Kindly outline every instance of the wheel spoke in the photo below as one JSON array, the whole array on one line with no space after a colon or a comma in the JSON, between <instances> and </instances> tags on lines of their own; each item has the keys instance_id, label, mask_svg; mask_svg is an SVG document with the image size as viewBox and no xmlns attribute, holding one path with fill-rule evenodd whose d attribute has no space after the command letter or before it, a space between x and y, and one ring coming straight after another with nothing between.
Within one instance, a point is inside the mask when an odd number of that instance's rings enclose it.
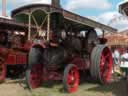
<instances>
[{"instance_id":1,"label":"wheel spoke","mask_svg":"<svg viewBox=\"0 0 128 96\"><path fill-rule=\"evenodd\" d=\"M100 62L100 66L103 66L104 64L105 59L103 55L102 54Z\"/></svg>"},{"instance_id":2,"label":"wheel spoke","mask_svg":"<svg viewBox=\"0 0 128 96\"><path fill-rule=\"evenodd\" d=\"M110 72L109 60L108 62L110 55L108 51L107 55L104 56L104 61L105 63L103 67L102 65L102 69L101 76L103 78L103 82L108 82L110 76L109 72Z\"/></svg>"},{"instance_id":3,"label":"wheel spoke","mask_svg":"<svg viewBox=\"0 0 128 96\"><path fill-rule=\"evenodd\" d=\"M105 60L110 56L109 52L104 58L105 58Z\"/></svg>"},{"instance_id":4,"label":"wheel spoke","mask_svg":"<svg viewBox=\"0 0 128 96\"><path fill-rule=\"evenodd\" d=\"M105 70L105 71L102 77L103 77L106 82L109 80L110 75L110 71L109 70Z\"/></svg>"},{"instance_id":5,"label":"wheel spoke","mask_svg":"<svg viewBox=\"0 0 128 96\"><path fill-rule=\"evenodd\" d=\"M68 84L71 84L72 83L72 79L70 78L72 78L70 74L68 76Z\"/></svg>"}]
</instances>

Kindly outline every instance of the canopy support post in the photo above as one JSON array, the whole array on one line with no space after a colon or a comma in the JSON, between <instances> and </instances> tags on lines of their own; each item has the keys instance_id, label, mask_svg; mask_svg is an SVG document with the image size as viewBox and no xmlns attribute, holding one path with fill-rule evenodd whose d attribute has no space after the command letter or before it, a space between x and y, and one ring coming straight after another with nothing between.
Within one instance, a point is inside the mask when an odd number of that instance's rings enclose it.
<instances>
[{"instance_id":1,"label":"canopy support post","mask_svg":"<svg viewBox=\"0 0 128 96\"><path fill-rule=\"evenodd\" d=\"M31 34L31 14L29 14L29 21L28 34L28 40L30 40Z\"/></svg>"},{"instance_id":2,"label":"canopy support post","mask_svg":"<svg viewBox=\"0 0 128 96\"><path fill-rule=\"evenodd\" d=\"M47 26L47 41L49 41L50 37L49 38L50 34L50 13L48 13Z\"/></svg>"},{"instance_id":3,"label":"canopy support post","mask_svg":"<svg viewBox=\"0 0 128 96\"><path fill-rule=\"evenodd\" d=\"M105 36L105 32L106 31L102 30L103 33L102 38L106 37Z\"/></svg>"}]
</instances>

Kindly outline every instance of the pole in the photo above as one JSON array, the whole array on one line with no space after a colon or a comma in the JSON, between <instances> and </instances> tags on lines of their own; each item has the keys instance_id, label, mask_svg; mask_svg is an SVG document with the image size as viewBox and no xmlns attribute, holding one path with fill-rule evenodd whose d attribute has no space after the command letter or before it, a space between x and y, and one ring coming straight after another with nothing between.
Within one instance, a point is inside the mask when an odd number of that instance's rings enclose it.
<instances>
[{"instance_id":1,"label":"pole","mask_svg":"<svg viewBox=\"0 0 128 96\"><path fill-rule=\"evenodd\" d=\"M102 36L104 39L105 36L105 32L106 31L102 30L103 34Z\"/></svg>"},{"instance_id":2,"label":"pole","mask_svg":"<svg viewBox=\"0 0 128 96\"><path fill-rule=\"evenodd\" d=\"M28 40L30 40L31 32L31 14L29 14L29 22L28 26L29 24L28 29Z\"/></svg>"},{"instance_id":3,"label":"pole","mask_svg":"<svg viewBox=\"0 0 128 96\"><path fill-rule=\"evenodd\" d=\"M2 16L6 16L6 0L2 0Z\"/></svg>"},{"instance_id":4,"label":"pole","mask_svg":"<svg viewBox=\"0 0 128 96\"><path fill-rule=\"evenodd\" d=\"M49 38L50 32L50 13L48 13L47 26L47 41L49 41L50 37Z\"/></svg>"}]
</instances>

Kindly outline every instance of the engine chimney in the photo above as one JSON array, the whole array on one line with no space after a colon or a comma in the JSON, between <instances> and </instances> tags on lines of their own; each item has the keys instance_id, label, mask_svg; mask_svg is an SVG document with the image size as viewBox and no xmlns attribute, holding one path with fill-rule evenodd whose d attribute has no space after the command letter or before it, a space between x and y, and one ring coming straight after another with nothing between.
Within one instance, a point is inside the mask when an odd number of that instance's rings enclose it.
<instances>
[{"instance_id":1,"label":"engine chimney","mask_svg":"<svg viewBox=\"0 0 128 96\"><path fill-rule=\"evenodd\" d=\"M57 8L61 7L60 2L60 0L52 0L52 6L59 7Z\"/></svg>"}]
</instances>

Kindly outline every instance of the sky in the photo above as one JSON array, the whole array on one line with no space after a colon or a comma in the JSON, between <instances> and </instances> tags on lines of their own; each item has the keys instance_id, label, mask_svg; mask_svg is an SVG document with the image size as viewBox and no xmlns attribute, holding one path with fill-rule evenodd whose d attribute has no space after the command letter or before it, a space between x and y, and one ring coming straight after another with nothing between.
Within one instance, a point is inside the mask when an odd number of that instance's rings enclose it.
<instances>
[{"instance_id":1,"label":"sky","mask_svg":"<svg viewBox=\"0 0 128 96\"><path fill-rule=\"evenodd\" d=\"M61 0L61 6L65 9L73 12L85 17L87 17L96 21L113 27L119 29L117 30L121 30L128 29L128 20L127 18L121 19L119 18L121 17L123 18L121 14L118 11L118 6L120 2L125 1L123 0ZM15 8L20 6L25 5L32 3L43 3L50 4L51 2L51 0L7 0L7 12L9 17L10 15L11 10L15 9ZM3 0L0 0L0 16L1 14L1 1Z\"/></svg>"}]
</instances>

